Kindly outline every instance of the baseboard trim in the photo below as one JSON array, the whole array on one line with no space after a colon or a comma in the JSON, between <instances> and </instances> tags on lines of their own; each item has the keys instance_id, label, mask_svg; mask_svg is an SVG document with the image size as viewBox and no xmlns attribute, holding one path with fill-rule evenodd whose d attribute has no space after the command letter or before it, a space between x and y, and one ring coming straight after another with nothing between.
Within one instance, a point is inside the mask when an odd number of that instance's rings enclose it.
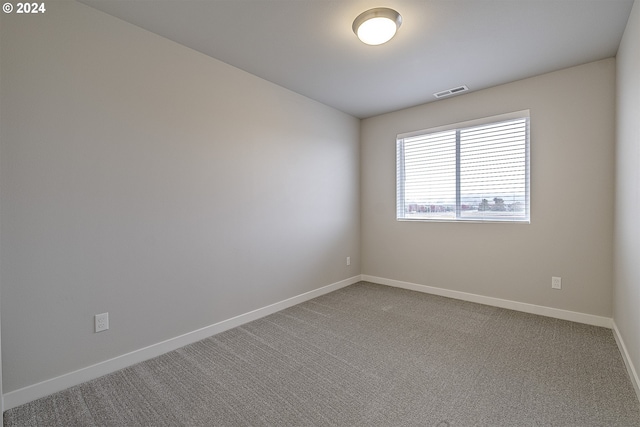
<instances>
[{"instance_id":1,"label":"baseboard trim","mask_svg":"<svg viewBox=\"0 0 640 427\"><path fill-rule=\"evenodd\" d=\"M23 404L133 365L233 328L314 298L359 282L364 281L477 303L586 324L613 329L615 338L640 401L640 381L615 323L611 318L604 317L497 298L373 276L367 275L357 275L352 277L287 299L152 345L51 379L3 394L2 401L5 411Z\"/></svg>"},{"instance_id":2,"label":"baseboard trim","mask_svg":"<svg viewBox=\"0 0 640 427\"><path fill-rule=\"evenodd\" d=\"M76 385L80 384L166 353L257 319L345 287L360 281L362 276L358 275L281 301L202 328L125 354L48 380L3 394L4 411Z\"/></svg>"},{"instance_id":3,"label":"baseboard trim","mask_svg":"<svg viewBox=\"0 0 640 427\"><path fill-rule=\"evenodd\" d=\"M634 388L639 401L640 401L640 379L629 354L621 334L614 320L613 319L612 324L613 334L621 354L631 381Z\"/></svg>"},{"instance_id":4,"label":"baseboard trim","mask_svg":"<svg viewBox=\"0 0 640 427\"><path fill-rule=\"evenodd\" d=\"M612 328L612 319L610 318L565 310L531 304L485 296L458 291L407 282L367 275L362 275L362 280L374 283L416 291L441 296L487 305L555 318L570 321L608 328Z\"/></svg>"}]
</instances>

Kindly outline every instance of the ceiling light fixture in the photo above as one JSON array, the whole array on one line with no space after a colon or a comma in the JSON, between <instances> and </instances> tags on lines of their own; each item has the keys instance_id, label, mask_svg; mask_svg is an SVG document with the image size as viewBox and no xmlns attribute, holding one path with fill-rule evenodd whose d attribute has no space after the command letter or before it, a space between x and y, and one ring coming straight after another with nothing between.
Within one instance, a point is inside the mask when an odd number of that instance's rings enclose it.
<instances>
[{"instance_id":1,"label":"ceiling light fixture","mask_svg":"<svg viewBox=\"0 0 640 427\"><path fill-rule=\"evenodd\" d=\"M354 20L352 28L354 32L363 43L370 45L379 45L385 43L393 38L402 23L402 17L397 11L387 8L376 8L365 11Z\"/></svg>"}]
</instances>

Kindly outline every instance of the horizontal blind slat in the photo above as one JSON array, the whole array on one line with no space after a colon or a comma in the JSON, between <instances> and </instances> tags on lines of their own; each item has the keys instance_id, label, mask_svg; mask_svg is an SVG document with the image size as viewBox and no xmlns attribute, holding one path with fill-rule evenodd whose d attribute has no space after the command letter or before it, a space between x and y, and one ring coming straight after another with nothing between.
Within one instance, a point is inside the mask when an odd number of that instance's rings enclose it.
<instances>
[{"instance_id":1,"label":"horizontal blind slat","mask_svg":"<svg viewBox=\"0 0 640 427\"><path fill-rule=\"evenodd\" d=\"M528 219L528 145L528 117L454 130L420 134L398 140L397 177L397 205L398 219L410 214L438 218L456 218L459 214L466 218L480 217L486 219L504 218ZM459 176L456 176L456 140L459 136ZM456 207L456 184L460 192L458 197L462 206Z\"/></svg>"}]
</instances>

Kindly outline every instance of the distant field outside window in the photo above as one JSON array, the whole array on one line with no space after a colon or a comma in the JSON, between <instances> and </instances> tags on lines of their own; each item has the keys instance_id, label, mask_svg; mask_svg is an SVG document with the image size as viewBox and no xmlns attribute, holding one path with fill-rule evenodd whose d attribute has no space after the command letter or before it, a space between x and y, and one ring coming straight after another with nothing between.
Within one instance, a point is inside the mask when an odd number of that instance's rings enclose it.
<instances>
[{"instance_id":1,"label":"distant field outside window","mask_svg":"<svg viewBox=\"0 0 640 427\"><path fill-rule=\"evenodd\" d=\"M406 134L399 135L397 139L397 220L448 221L489 221L530 222L529 173L529 111L514 113Z\"/></svg>"}]
</instances>

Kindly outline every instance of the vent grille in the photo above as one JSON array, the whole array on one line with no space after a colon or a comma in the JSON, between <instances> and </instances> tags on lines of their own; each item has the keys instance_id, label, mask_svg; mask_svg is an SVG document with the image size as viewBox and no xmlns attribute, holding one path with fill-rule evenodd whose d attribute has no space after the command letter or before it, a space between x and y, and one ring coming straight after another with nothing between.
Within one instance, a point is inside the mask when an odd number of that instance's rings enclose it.
<instances>
[{"instance_id":1,"label":"vent grille","mask_svg":"<svg viewBox=\"0 0 640 427\"><path fill-rule=\"evenodd\" d=\"M437 98L441 98L449 96L468 91L469 90L467 86L465 85L460 86L435 93L433 94Z\"/></svg>"}]
</instances>

